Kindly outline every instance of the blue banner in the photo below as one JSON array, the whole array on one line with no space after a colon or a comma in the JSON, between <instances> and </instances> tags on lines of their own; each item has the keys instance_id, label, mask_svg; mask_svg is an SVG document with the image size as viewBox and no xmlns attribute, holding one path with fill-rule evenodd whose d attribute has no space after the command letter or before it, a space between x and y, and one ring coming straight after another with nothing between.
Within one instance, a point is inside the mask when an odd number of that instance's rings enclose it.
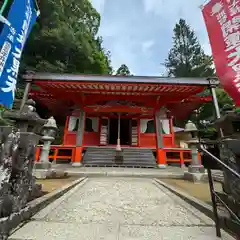
<instances>
[{"instance_id":1,"label":"blue banner","mask_svg":"<svg viewBox=\"0 0 240 240\"><path fill-rule=\"evenodd\" d=\"M26 41L33 26L39 14L35 7L35 0L14 0L8 15L8 19L10 26L5 24L2 31L0 35L0 49L1 47L0 56L0 104L8 108L12 108L13 103L15 95L18 74L22 52Z\"/></svg>"}]
</instances>

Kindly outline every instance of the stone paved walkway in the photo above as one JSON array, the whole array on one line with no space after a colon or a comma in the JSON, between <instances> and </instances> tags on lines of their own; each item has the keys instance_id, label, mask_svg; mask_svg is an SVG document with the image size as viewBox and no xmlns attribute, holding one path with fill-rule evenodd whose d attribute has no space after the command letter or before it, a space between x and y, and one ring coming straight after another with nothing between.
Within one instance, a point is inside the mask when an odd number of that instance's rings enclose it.
<instances>
[{"instance_id":1,"label":"stone paved walkway","mask_svg":"<svg viewBox=\"0 0 240 240\"><path fill-rule=\"evenodd\" d=\"M165 240L172 239L176 240L197 239L201 240L216 239L214 224L210 219L200 212L150 179L130 178L125 179L121 178L91 178L82 183L38 213L32 220L14 233L9 239L42 240L42 239L53 240L76 240L80 239L87 240L155 240L163 239ZM224 235L223 239L233 239Z\"/></svg>"},{"instance_id":2,"label":"stone paved walkway","mask_svg":"<svg viewBox=\"0 0 240 240\"><path fill-rule=\"evenodd\" d=\"M86 177L104 177L108 176L113 177L137 177L144 178L142 177L151 178L178 178L182 179L184 176L184 171L187 171L187 168L173 167L169 166L165 169L160 169L156 168L156 169L136 168L132 168L110 167L69 167L68 165L64 164L54 164L54 169L58 170L62 170L67 171L69 175L73 176Z\"/></svg>"}]
</instances>

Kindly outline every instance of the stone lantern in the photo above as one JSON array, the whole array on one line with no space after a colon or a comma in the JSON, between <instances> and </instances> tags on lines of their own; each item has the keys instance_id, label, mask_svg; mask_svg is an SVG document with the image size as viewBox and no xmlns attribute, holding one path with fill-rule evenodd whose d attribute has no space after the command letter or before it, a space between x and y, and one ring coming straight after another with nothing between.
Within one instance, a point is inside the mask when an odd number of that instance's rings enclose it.
<instances>
[{"instance_id":1,"label":"stone lantern","mask_svg":"<svg viewBox=\"0 0 240 240\"><path fill-rule=\"evenodd\" d=\"M8 119L13 122L16 128L20 130L20 132L31 132L37 134L39 133L39 130L43 125L46 121L45 119L41 119L37 113L36 110L36 106L35 108L36 103L32 99L28 99L22 109L23 110L11 111L5 111L3 114L3 118Z\"/></svg>"},{"instance_id":2,"label":"stone lantern","mask_svg":"<svg viewBox=\"0 0 240 240\"><path fill-rule=\"evenodd\" d=\"M215 125L218 131L219 135L218 141L219 145L220 156L220 160L229 167L233 170L239 175L240 173L240 112L232 107L228 105L228 106L225 105L221 116L215 121ZM226 168L222 167L223 175L223 191L220 193L218 193L219 196L237 217L240 219L240 178L236 175L235 175ZM231 231L239 234L240 224L239 226L239 221L236 221L236 217L232 214L231 215L227 222L227 228Z\"/></svg>"},{"instance_id":3,"label":"stone lantern","mask_svg":"<svg viewBox=\"0 0 240 240\"><path fill-rule=\"evenodd\" d=\"M240 116L240 112L234 111L236 110L225 107L223 114L220 118L215 121L215 125L219 133L220 138L219 139L220 144L219 145L220 155L220 159L226 164L238 173L240 173ZM227 194L232 196L240 205L240 180L232 174L227 170L223 168L224 178L224 185L223 183L224 190Z\"/></svg>"},{"instance_id":4,"label":"stone lantern","mask_svg":"<svg viewBox=\"0 0 240 240\"><path fill-rule=\"evenodd\" d=\"M185 178L194 182L200 181L203 180L203 176L205 175L205 171L204 167L200 164L198 152L198 146L199 142L198 137L198 130L196 126L193 122L189 120L185 126L185 130L183 130L187 133L190 133L191 137L186 143L187 143L191 151L192 156L190 165L188 168L188 172L185 172L184 175Z\"/></svg>"},{"instance_id":5,"label":"stone lantern","mask_svg":"<svg viewBox=\"0 0 240 240\"><path fill-rule=\"evenodd\" d=\"M1 125L4 125L10 121L12 126L1 126L0 133L0 145L1 149L0 164L0 217L5 217L9 216L13 213L19 212L27 203L32 197L41 195L41 186L35 183L35 179L32 174L35 161L35 149L40 137L38 134L38 130L47 121L40 118L36 111L34 100L28 100L23 106L22 110L7 110L2 113L2 118ZM3 229L0 226L0 237Z\"/></svg>"},{"instance_id":6,"label":"stone lantern","mask_svg":"<svg viewBox=\"0 0 240 240\"><path fill-rule=\"evenodd\" d=\"M45 124L42 129L42 137L41 139L43 143L43 145L40 156L40 163L44 165L45 163L46 167L50 164L51 165L49 162L49 155L51 143L54 141L58 130L55 119L52 117L50 117Z\"/></svg>"},{"instance_id":7,"label":"stone lantern","mask_svg":"<svg viewBox=\"0 0 240 240\"><path fill-rule=\"evenodd\" d=\"M52 165L49 161L49 154L51 146L51 143L55 140L58 129L55 119L51 116L44 125L41 130L42 136L41 141L43 142L43 146L41 150L39 161L35 163L34 170L34 174L38 180L39 179L54 178L58 177L58 178L67 176L67 173L59 170L52 169Z\"/></svg>"},{"instance_id":8,"label":"stone lantern","mask_svg":"<svg viewBox=\"0 0 240 240\"><path fill-rule=\"evenodd\" d=\"M52 117L50 117L44 125L41 130L42 136L41 141L43 142L43 146L41 150L40 157L39 161L35 163L35 170L34 174L37 178L44 179L52 175L52 171L51 167L52 165L49 161L49 155L51 144L55 139L58 129L55 119Z\"/></svg>"}]
</instances>

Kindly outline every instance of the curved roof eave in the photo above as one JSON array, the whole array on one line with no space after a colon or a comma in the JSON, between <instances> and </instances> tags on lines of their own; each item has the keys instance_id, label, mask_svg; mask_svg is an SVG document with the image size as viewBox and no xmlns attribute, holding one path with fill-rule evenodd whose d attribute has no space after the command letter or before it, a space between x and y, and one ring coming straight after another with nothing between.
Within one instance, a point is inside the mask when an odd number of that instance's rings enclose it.
<instances>
[{"instance_id":1,"label":"curved roof eave","mask_svg":"<svg viewBox=\"0 0 240 240\"><path fill-rule=\"evenodd\" d=\"M27 81L63 81L67 82L68 81L91 82L105 82L112 83L116 82L121 83L137 83L142 84L146 83L157 84L165 84L182 85L180 84L189 85L195 85L208 86L214 83L216 85L219 83L217 78L185 78L163 77L159 77L137 76L124 76L102 75L91 75L77 74L55 73L31 73L22 76Z\"/></svg>"}]
</instances>

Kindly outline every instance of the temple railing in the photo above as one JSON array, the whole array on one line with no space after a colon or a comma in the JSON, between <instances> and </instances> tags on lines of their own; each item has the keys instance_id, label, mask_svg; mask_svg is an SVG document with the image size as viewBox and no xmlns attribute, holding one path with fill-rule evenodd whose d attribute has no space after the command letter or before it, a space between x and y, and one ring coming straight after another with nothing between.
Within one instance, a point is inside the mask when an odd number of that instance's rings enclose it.
<instances>
[{"instance_id":1,"label":"temple railing","mask_svg":"<svg viewBox=\"0 0 240 240\"><path fill-rule=\"evenodd\" d=\"M220 232L221 227L230 232L237 235L239 238L240 234L240 212L239 208L240 204L237 200L227 194L216 192L214 187L212 171L211 167L207 163L207 168L209 184L211 196L213 211L216 228L216 235L221 238L221 230ZM231 182L233 178L238 184L240 181L240 174L228 165L204 148L204 146L200 143L199 149L202 153L206 155L216 162L223 171L225 173L227 172L232 175ZM224 181L226 181L227 176L224 174ZM203 144L208 145L205 141ZM223 211L225 208L225 212ZM225 214L228 213L228 215Z\"/></svg>"}]
</instances>

